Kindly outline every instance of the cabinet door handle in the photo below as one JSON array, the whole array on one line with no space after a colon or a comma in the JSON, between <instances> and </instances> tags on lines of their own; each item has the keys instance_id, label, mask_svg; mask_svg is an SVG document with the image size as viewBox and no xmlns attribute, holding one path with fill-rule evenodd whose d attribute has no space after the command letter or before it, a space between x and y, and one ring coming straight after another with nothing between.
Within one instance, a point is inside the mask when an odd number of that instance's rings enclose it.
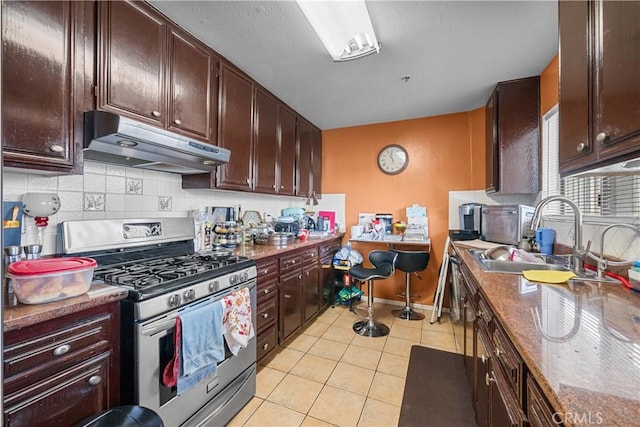
<instances>
[{"instance_id":1,"label":"cabinet door handle","mask_svg":"<svg viewBox=\"0 0 640 427\"><path fill-rule=\"evenodd\" d=\"M578 152L582 152L586 148L586 144L582 142L578 144L576 148Z\"/></svg>"},{"instance_id":2,"label":"cabinet door handle","mask_svg":"<svg viewBox=\"0 0 640 427\"><path fill-rule=\"evenodd\" d=\"M151 115L154 117L160 117L161 113L159 111L155 110L151 112Z\"/></svg>"},{"instance_id":3,"label":"cabinet door handle","mask_svg":"<svg viewBox=\"0 0 640 427\"><path fill-rule=\"evenodd\" d=\"M498 348L496 348L495 351L495 355L498 357L500 357L501 354L503 354L505 353Z\"/></svg>"},{"instance_id":4,"label":"cabinet door handle","mask_svg":"<svg viewBox=\"0 0 640 427\"><path fill-rule=\"evenodd\" d=\"M284 189L284 186L282 185L281 184L280 189Z\"/></svg>"},{"instance_id":5,"label":"cabinet door handle","mask_svg":"<svg viewBox=\"0 0 640 427\"><path fill-rule=\"evenodd\" d=\"M277 186L275 184L271 187L274 189L276 189Z\"/></svg>"},{"instance_id":6,"label":"cabinet door handle","mask_svg":"<svg viewBox=\"0 0 640 427\"><path fill-rule=\"evenodd\" d=\"M601 132L596 135L596 141L600 143L605 143L609 136L606 132Z\"/></svg>"},{"instance_id":7,"label":"cabinet door handle","mask_svg":"<svg viewBox=\"0 0 640 427\"><path fill-rule=\"evenodd\" d=\"M53 352L54 356L61 356L67 353L71 348L71 346L67 344L57 347Z\"/></svg>"},{"instance_id":8,"label":"cabinet door handle","mask_svg":"<svg viewBox=\"0 0 640 427\"><path fill-rule=\"evenodd\" d=\"M101 377L96 375L89 378L88 383L91 385L95 385L99 384L102 380L102 378Z\"/></svg>"},{"instance_id":9,"label":"cabinet door handle","mask_svg":"<svg viewBox=\"0 0 640 427\"><path fill-rule=\"evenodd\" d=\"M270 344L266 343L262 346L262 349L266 351L269 347L269 345Z\"/></svg>"},{"instance_id":10,"label":"cabinet door handle","mask_svg":"<svg viewBox=\"0 0 640 427\"><path fill-rule=\"evenodd\" d=\"M270 291L270 289L264 289L263 293L266 294L268 294Z\"/></svg>"},{"instance_id":11,"label":"cabinet door handle","mask_svg":"<svg viewBox=\"0 0 640 427\"><path fill-rule=\"evenodd\" d=\"M481 360L483 364L486 364L487 359L486 355L482 354L484 355L481 355Z\"/></svg>"},{"instance_id":12,"label":"cabinet door handle","mask_svg":"<svg viewBox=\"0 0 640 427\"><path fill-rule=\"evenodd\" d=\"M496 381L494 377L493 376L493 372L492 370L491 375L488 373L485 374L485 384L488 386L490 386L490 383Z\"/></svg>"},{"instance_id":13,"label":"cabinet door handle","mask_svg":"<svg viewBox=\"0 0 640 427\"><path fill-rule=\"evenodd\" d=\"M286 299L290 299L292 296L288 294L284 294L284 298Z\"/></svg>"},{"instance_id":14,"label":"cabinet door handle","mask_svg":"<svg viewBox=\"0 0 640 427\"><path fill-rule=\"evenodd\" d=\"M56 144L54 144L50 146L50 151L54 152L55 153L60 153L64 151L64 149L62 145Z\"/></svg>"},{"instance_id":15,"label":"cabinet door handle","mask_svg":"<svg viewBox=\"0 0 640 427\"><path fill-rule=\"evenodd\" d=\"M266 313L262 313L261 316L264 318L262 319L267 319L269 314L267 313L269 312L264 312Z\"/></svg>"},{"instance_id":16,"label":"cabinet door handle","mask_svg":"<svg viewBox=\"0 0 640 427\"><path fill-rule=\"evenodd\" d=\"M182 121L179 119L175 119L174 122L174 124L179 126L182 125Z\"/></svg>"}]
</instances>

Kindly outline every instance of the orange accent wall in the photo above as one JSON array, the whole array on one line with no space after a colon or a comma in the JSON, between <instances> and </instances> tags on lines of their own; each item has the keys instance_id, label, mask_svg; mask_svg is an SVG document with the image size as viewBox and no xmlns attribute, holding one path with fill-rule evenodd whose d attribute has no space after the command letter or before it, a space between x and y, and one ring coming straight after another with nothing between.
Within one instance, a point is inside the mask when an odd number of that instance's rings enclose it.
<instances>
[{"instance_id":1,"label":"orange accent wall","mask_svg":"<svg viewBox=\"0 0 640 427\"><path fill-rule=\"evenodd\" d=\"M358 212L393 213L394 220L401 219L406 220L405 208L415 203L427 207L431 244L431 257L427 271L421 275L422 279L412 276L412 293L422 295L417 302L430 305L437 285L437 278L445 240L448 234L448 195L451 190L470 190L484 188L484 136L480 137L483 132L472 132L472 126L484 121L483 108L469 112L323 131L323 178L322 187L324 193L345 193L346 230L357 223ZM400 175L390 176L381 173L376 164L378 152L387 144L400 144L408 150L409 165ZM375 296L387 299L398 299L395 294L404 290L404 274L397 272L393 279L383 281L375 284ZM373 249L386 249L383 245L357 243L353 246L360 251L364 257Z\"/></svg>"},{"instance_id":2,"label":"orange accent wall","mask_svg":"<svg viewBox=\"0 0 640 427\"><path fill-rule=\"evenodd\" d=\"M541 115L542 116L554 106L558 103L559 97L559 62L557 54L554 58L543 71L540 77Z\"/></svg>"},{"instance_id":3,"label":"orange accent wall","mask_svg":"<svg viewBox=\"0 0 640 427\"><path fill-rule=\"evenodd\" d=\"M449 191L481 190L485 188L486 149L485 144L485 107L466 112L408 120L329 130L322 131L323 141L322 188L324 193L344 193L347 237L351 226L356 225L359 212L392 213L395 220L405 219L405 208L416 203L427 207L431 245L431 257L426 273L421 273L421 280L412 275L412 293L422 296L416 302L432 306L445 241L448 234L448 199ZM387 176L379 170L376 163L378 152L387 144L400 144L407 149L409 157L408 168L399 175ZM541 74L541 116L558 102L558 57L556 56ZM375 282L374 293L376 297L392 300L400 300L395 294L403 291L405 286L404 274L398 271L392 279ZM354 248L358 249L366 260L369 252L374 249L387 249L386 245L363 243L355 243ZM415 247L404 247L404 249L418 249Z\"/></svg>"}]
</instances>

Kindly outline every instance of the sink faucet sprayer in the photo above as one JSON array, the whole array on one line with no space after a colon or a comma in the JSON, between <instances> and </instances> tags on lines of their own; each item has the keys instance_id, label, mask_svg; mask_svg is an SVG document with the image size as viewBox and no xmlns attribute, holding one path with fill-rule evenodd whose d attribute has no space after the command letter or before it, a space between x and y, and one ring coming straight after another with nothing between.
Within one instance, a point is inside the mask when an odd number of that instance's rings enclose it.
<instances>
[{"instance_id":1,"label":"sink faucet sprayer","mask_svg":"<svg viewBox=\"0 0 640 427\"><path fill-rule=\"evenodd\" d=\"M574 240L572 258L573 262L572 265L576 272L582 272L584 268L584 263L582 257L585 253L582 249L582 229L583 217L580 208L570 199L563 196L551 196L542 200L536 205L533 216L531 220L530 231L535 233L541 220L542 211L545 206L554 201L564 202L571 207L574 215Z\"/></svg>"},{"instance_id":2,"label":"sink faucet sprayer","mask_svg":"<svg viewBox=\"0 0 640 427\"><path fill-rule=\"evenodd\" d=\"M621 267L631 265L634 261L610 261L604 258L604 247L605 235L611 228L627 228L635 232L640 237L640 228L637 227L630 224L620 223L615 223L605 228L601 233L600 250L600 255L598 256L587 250L587 255L597 262L597 278L603 278L608 267L609 266L617 266Z\"/></svg>"}]
</instances>

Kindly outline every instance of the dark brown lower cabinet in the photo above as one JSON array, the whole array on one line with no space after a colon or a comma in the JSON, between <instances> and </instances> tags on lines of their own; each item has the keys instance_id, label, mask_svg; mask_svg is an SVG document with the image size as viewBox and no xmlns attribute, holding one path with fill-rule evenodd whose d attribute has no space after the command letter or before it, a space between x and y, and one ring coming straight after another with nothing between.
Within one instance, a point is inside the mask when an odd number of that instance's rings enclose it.
<instances>
[{"instance_id":1,"label":"dark brown lower cabinet","mask_svg":"<svg viewBox=\"0 0 640 427\"><path fill-rule=\"evenodd\" d=\"M303 308L301 303L302 299L302 270L297 270L280 278L280 342L285 341L294 332L300 328L302 324Z\"/></svg>"},{"instance_id":2,"label":"dark brown lower cabinet","mask_svg":"<svg viewBox=\"0 0 640 427\"><path fill-rule=\"evenodd\" d=\"M20 426L40 426L49 425L72 426L90 416L119 405L119 338L120 312L118 302L103 305L17 330L7 331L4 336L5 346L3 351L4 379L4 425L13 427Z\"/></svg>"},{"instance_id":3,"label":"dark brown lower cabinet","mask_svg":"<svg viewBox=\"0 0 640 427\"><path fill-rule=\"evenodd\" d=\"M307 322L318 313L320 302L319 270L319 269L317 262L304 268L303 273L304 299L304 321Z\"/></svg>"}]
</instances>

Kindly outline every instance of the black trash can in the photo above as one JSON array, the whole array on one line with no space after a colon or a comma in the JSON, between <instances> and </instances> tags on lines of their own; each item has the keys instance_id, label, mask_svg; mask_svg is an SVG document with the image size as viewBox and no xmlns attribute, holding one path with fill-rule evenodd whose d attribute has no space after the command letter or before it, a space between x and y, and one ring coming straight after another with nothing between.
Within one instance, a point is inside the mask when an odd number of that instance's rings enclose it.
<instances>
[{"instance_id":1,"label":"black trash can","mask_svg":"<svg viewBox=\"0 0 640 427\"><path fill-rule=\"evenodd\" d=\"M113 408L88 418L79 423L74 427L164 427L162 420L158 414L147 408L136 405L126 405Z\"/></svg>"}]
</instances>

